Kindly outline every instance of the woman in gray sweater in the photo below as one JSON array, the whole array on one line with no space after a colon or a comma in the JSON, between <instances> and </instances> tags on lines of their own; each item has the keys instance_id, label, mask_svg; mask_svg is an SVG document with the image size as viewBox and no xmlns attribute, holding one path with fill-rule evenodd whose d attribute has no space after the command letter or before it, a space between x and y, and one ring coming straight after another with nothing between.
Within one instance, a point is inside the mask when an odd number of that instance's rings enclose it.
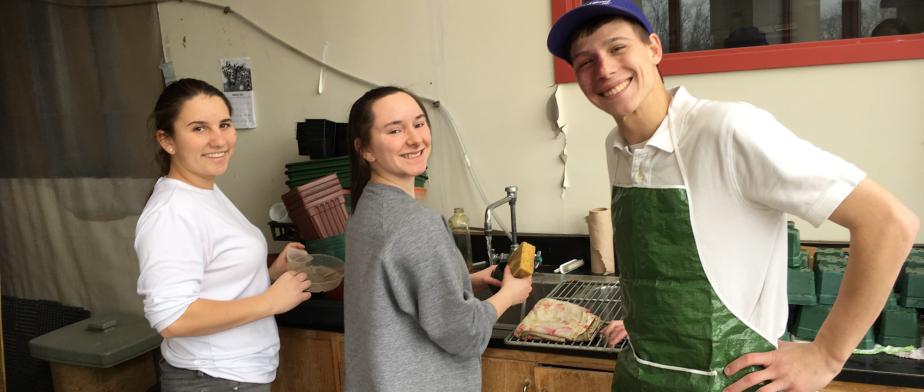
<instances>
[{"instance_id":1,"label":"woman in gray sweater","mask_svg":"<svg viewBox=\"0 0 924 392\"><path fill-rule=\"evenodd\" d=\"M494 267L469 275L442 216L414 200L414 178L426 169L431 147L431 138L428 115L419 100L407 91L394 87L381 87L369 91L355 102L349 116L349 131L353 211L346 233L345 312L345 390L350 391L481 391L480 357L487 345L496 319L511 306L524 302L531 289L531 278L515 279L506 269L502 283L490 277ZM502 287L497 294L484 301L475 298L473 289L483 289L489 284Z\"/></svg>"}]
</instances>

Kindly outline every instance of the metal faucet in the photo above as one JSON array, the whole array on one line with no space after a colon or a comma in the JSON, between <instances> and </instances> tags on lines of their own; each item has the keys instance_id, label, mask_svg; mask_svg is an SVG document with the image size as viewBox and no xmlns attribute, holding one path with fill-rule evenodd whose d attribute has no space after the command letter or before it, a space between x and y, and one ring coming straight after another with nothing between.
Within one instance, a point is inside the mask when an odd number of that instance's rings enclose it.
<instances>
[{"instance_id":1,"label":"metal faucet","mask_svg":"<svg viewBox=\"0 0 924 392\"><path fill-rule=\"evenodd\" d=\"M509 204L510 208L511 224L511 229L508 237L511 241L511 250L515 250L518 245L517 241L516 220L516 215L515 208L517 197L517 186L505 186L506 196L488 205L485 211L484 232L486 243L488 259L489 265L496 265L499 261L499 254L495 253L492 244L492 228L491 224L492 210L504 204Z\"/></svg>"}]
</instances>

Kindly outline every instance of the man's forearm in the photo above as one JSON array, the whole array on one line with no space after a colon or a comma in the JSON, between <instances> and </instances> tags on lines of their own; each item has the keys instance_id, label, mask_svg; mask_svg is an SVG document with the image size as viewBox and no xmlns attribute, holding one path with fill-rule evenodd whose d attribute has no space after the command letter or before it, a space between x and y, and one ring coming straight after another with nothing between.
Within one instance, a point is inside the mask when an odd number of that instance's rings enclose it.
<instances>
[{"instance_id":1,"label":"man's forearm","mask_svg":"<svg viewBox=\"0 0 924 392\"><path fill-rule=\"evenodd\" d=\"M815 341L833 360L845 362L880 313L914 241L919 224L916 216L889 193L871 181L865 179L832 216L832 220L848 228L851 236L849 260L837 298L831 312L819 331Z\"/></svg>"}]
</instances>

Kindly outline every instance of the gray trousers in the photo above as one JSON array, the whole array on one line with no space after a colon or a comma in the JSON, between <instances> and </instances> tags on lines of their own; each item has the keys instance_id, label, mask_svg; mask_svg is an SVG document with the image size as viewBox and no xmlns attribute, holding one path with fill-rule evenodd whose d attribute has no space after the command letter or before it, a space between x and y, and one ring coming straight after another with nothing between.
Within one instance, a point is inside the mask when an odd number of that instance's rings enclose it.
<instances>
[{"instance_id":1,"label":"gray trousers","mask_svg":"<svg viewBox=\"0 0 924 392\"><path fill-rule=\"evenodd\" d=\"M221 392L228 391L251 392L270 392L270 384L260 384L235 381L214 377L197 370L192 370L174 367L162 359L160 363L161 375L160 380L161 384L160 388L161 392Z\"/></svg>"}]
</instances>

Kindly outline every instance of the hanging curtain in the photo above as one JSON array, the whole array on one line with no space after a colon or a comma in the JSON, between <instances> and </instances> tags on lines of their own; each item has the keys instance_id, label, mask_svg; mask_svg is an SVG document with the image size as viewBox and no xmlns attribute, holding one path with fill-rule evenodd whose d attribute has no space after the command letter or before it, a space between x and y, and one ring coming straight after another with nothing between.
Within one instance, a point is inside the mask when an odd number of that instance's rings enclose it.
<instances>
[{"instance_id":1,"label":"hanging curtain","mask_svg":"<svg viewBox=\"0 0 924 392\"><path fill-rule=\"evenodd\" d=\"M156 3L120 1L0 0L0 102L0 118L6 121L0 129L0 289L4 295L33 299L52 300L97 312L118 311L141 314L141 303L134 290L139 268L133 249L134 227L158 172L154 159L155 146L146 121L164 82L160 72L162 49Z\"/></svg>"}]
</instances>

